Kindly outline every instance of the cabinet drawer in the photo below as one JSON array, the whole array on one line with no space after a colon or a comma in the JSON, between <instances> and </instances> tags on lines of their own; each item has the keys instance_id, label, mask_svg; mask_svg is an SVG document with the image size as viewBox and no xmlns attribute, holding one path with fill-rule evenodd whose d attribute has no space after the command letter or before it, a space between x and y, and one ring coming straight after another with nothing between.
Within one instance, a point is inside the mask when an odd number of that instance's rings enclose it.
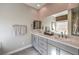
<instances>
[{"instance_id":1,"label":"cabinet drawer","mask_svg":"<svg viewBox=\"0 0 79 59\"><path fill-rule=\"evenodd\" d=\"M47 46L47 42L39 41L39 45L43 46Z\"/></svg>"},{"instance_id":2,"label":"cabinet drawer","mask_svg":"<svg viewBox=\"0 0 79 59\"><path fill-rule=\"evenodd\" d=\"M39 42L39 47L44 48L42 49L47 49L48 45L47 43Z\"/></svg>"},{"instance_id":3,"label":"cabinet drawer","mask_svg":"<svg viewBox=\"0 0 79 59\"><path fill-rule=\"evenodd\" d=\"M39 39L39 42L42 42L45 43L43 42L47 43L48 42L47 39Z\"/></svg>"},{"instance_id":4,"label":"cabinet drawer","mask_svg":"<svg viewBox=\"0 0 79 59\"><path fill-rule=\"evenodd\" d=\"M60 50L60 55L72 55L72 54L66 51L62 50Z\"/></svg>"},{"instance_id":5,"label":"cabinet drawer","mask_svg":"<svg viewBox=\"0 0 79 59\"><path fill-rule=\"evenodd\" d=\"M43 55L47 55L48 53L47 52L49 51L42 49L44 48L39 48L39 52Z\"/></svg>"},{"instance_id":6,"label":"cabinet drawer","mask_svg":"<svg viewBox=\"0 0 79 59\"><path fill-rule=\"evenodd\" d=\"M47 39L45 38L39 37L39 41L46 42L47 42Z\"/></svg>"},{"instance_id":7,"label":"cabinet drawer","mask_svg":"<svg viewBox=\"0 0 79 59\"><path fill-rule=\"evenodd\" d=\"M39 48L41 48L47 51L48 50L48 46L40 46L39 44Z\"/></svg>"}]
</instances>

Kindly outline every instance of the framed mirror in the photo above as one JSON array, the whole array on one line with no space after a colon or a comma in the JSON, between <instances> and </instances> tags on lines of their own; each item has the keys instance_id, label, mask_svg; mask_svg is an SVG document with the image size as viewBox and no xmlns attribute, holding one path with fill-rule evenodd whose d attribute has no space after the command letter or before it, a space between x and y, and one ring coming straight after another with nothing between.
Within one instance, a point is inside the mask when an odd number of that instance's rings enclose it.
<instances>
[{"instance_id":1,"label":"framed mirror","mask_svg":"<svg viewBox=\"0 0 79 59\"><path fill-rule=\"evenodd\" d=\"M71 9L71 33L72 35L76 35L79 36L79 7L75 7L77 8Z\"/></svg>"}]
</instances>

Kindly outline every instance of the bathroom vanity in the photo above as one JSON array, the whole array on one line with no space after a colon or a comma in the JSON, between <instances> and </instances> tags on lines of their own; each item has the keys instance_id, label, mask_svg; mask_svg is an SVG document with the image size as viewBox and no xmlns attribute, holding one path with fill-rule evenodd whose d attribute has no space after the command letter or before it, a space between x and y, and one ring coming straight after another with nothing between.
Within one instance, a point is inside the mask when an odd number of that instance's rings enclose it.
<instances>
[{"instance_id":1,"label":"bathroom vanity","mask_svg":"<svg viewBox=\"0 0 79 59\"><path fill-rule=\"evenodd\" d=\"M77 8L74 8L70 10L66 10L52 15L46 18L44 18L46 19L42 21L42 25L44 28L44 32L43 32L35 31L37 30L32 31L32 42L33 46L40 54L45 55L79 55L79 36L78 38L79 34L79 25L78 27L79 23L79 16L78 18L79 14L79 7L75 7ZM57 33L54 35L50 35L52 36L44 34L45 31L46 33L47 31L55 33ZM58 35L56 35L56 34L64 35L62 36L61 37ZM63 37L65 35L67 35L70 37Z\"/></svg>"},{"instance_id":2,"label":"bathroom vanity","mask_svg":"<svg viewBox=\"0 0 79 59\"><path fill-rule=\"evenodd\" d=\"M73 40L75 39L67 38L60 38L56 35L50 36L44 34L37 31L33 31L32 34L32 43L34 48L42 55L78 55L79 53L79 44L77 40L76 42L77 38L74 42Z\"/></svg>"}]
</instances>

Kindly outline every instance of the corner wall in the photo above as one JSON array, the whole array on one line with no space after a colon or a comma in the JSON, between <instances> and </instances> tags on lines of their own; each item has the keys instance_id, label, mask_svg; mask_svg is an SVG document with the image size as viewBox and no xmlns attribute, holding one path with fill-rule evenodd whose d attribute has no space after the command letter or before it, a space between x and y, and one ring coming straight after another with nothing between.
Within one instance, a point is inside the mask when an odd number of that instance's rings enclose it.
<instances>
[{"instance_id":1,"label":"corner wall","mask_svg":"<svg viewBox=\"0 0 79 59\"><path fill-rule=\"evenodd\" d=\"M0 41L2 45L3 53L5 53L18 49L26 46L30 44L31 44L31 25L34 18L33 17L34 13L36 13L36 10L33 9L29 7L24 4L18 3L0 3ZM23 36L15 36L13 32L13 27L11 26L15 24L23 25L27 25L27 34Z\"/></svg>"}]
</instances>

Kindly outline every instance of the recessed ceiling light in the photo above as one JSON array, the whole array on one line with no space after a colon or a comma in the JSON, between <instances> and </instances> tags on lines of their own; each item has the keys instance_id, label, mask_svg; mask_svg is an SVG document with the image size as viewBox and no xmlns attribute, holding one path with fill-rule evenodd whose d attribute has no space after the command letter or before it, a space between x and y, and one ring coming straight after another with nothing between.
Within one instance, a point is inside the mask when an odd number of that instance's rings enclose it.
<instances>
[{"instance_id":1,"label":"recessed ceiling light","mask_svg":"<svg viewBox=\"0 0 79 59\"><path fill-rule=\"evenodd\" d=\"M40 7L40 4L37 4L38 7Z\"/></svg>"}]
</instances>

